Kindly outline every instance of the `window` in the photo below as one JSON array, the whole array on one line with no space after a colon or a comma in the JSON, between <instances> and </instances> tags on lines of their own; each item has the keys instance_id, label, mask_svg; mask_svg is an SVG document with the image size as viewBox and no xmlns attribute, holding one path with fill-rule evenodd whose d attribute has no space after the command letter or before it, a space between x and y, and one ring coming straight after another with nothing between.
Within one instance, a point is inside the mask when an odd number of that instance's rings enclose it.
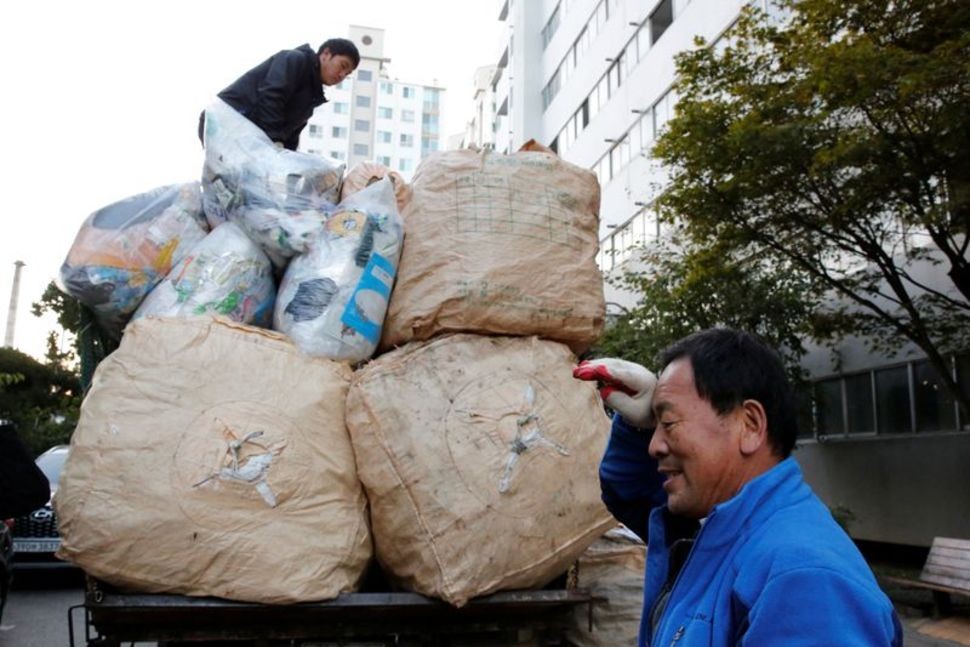
<instances>
[{"instance_id":1,"label":"window","mask_svg":"<svg viewBox=\"0 0 970 647\"><path fill-rule=\"evenodd\" d=\"M380 164L389 168L391 165L391 156L380 156L375 160Z\"/></svg>"},{"instance_id":2,"label":"window","mask_svg":"<svg viewBox=\"0 0 970 647\"><path fill-rule=\"evenodd\" d=\"M409 110L403 109L401 112L401 118L402 122L410 123L415 121L415 113L413 110Z\"/></svg>"},{"instance_id":3,"label":"window","mask_svg":"<svg viewBox=\"0 0 970 647\"><path fill-rule=\"evenodd\" d=\"M875 426L872 377L871 373L867 372L862 374L847 376L845 380L846 407L847 413L847 430L849 434L872 433L876 431Z\"/></svg>"},{"instance_id":4,"label":"window","mask_svg":"<svg viewBox=\"0 0 970 647\"><path fill-rule=\"evenodd\" d=\"M543 89L542 93L543 109L547 108L557 94L560 88L560 69L557 69L546 85Z\"/></svg>"},{"instance_id":5,"label":"window","mask_svg":"<svg viewBox=\"0 0 970 647\"><path fill-rule=\"evenodd\" d=\"M927 359L913 364L913 372L915 396L916 418L917 431L929 431L952 430L956 428L956 411L955 400L947 391L943 381L939 374Z\"/></svg>"},{"instance_id":6,"label":"window","mask_svg":"<svg viewBox=\"0 0 970 647\"><path fill-rule=\"evenodd\" d=\"M344 160L346 159L346 155L344 152L340 151L331 151L330 153L330 157L334 159L340 160Z\"/></svg>"},{"instance_id":7,"label":"window","mask_svg":"<svg viewBox=\"0 0 970 647\"><path fill-rule=\"evenodd\" d=\"M393 119L393 109L389 107L379 107L377 111L378 113L378 118L387 119Z\"/></svg>"},{"instance_id":8,"label":"window","mask_svg":"<svg viewBox=\"0 0 970 647\"><path fill-rule=\"evenodd\" d=\"M345 127L334 126L332 129L332 138L348 138L348 129Z\"/></svg>"},{"instance_id":9,"label":"window","mask_svg":"<svg viewBox=\"0 0 970 647\"><path fill-rule=\"evenodd\" d=\"M380 84L380 91L382 94L393 95L393 84L383 80Z\"/></svg>"},{"instance_id":10,"label":"window","mask_svg":"<svg viewBox=\"0 0 970 647\"><path fill-rule=\"evenodd\" d=\"M349 104L342 102L334 102L333 106L333 110L335 114L349 114Z\"/></svg>"},{"instance_id":11,"label":"window","mask_svg":"<svg viewBox=\"0 0 970 647\"><path fill-rule=\"evenodd\" d=\"M310 124L309 129L309 136L312 138L321 138L323 135L323 127L315 124Z\"/></svg>"},{"instance_id":12,"label":"window","mask_svg":"<svg viewBox=\"0 0 970 647\"><path fill-rule=\"evenodd\" d=\"M655 44L662 35L673 22L673 17L672 0L663 0L650 16L649 21L651 33L651 42Z\"/></svg>"},{"instance_id":13,"label":"window","mask_svg":"<svg viewBox=\"0 0 970 647\"><path fill-rule=\"evenodd\" d=\"M424 99L425 109L429 111L433 111L433 108L437 106L440 101L440 90L433 88L425 88Z\"/></svg>"},{"instance_id":14,"label":"window","mask_svg":"<svg viewBox=\"0 0 970 647\"><path fill-rule=\"evenodd\" d=\"M368 96L358 95L355 100L355 103L357 107L365 108L369 108L371 105L371 98Z\"/></svg>"},{"instance_id":15,"label":"window","mask_svg":"<svg viewBox=\"0 0 970 647\"><path fill-rule=\"evenodd\" d=\"M437 150L438 139L435 137L422 136L422 152L434 151Z\"/></svg>"},{"instance_id":16,"label":"window","mask_svg":"<svg viewBox=\"0 0 970 647\"><path fill-rule=\"evenodd\" d=\"M317 149L310 148L306 150L308 154L312 154L317 155L321 153L321 151Z\"/></svg>"},{"instance_id":17,"label":"window","mask_svg":"<svg viewBox=\"0 0 970 647\"><path fill-rule=\"evenodd\" d=\"M377 131L377 138L378 142L383 143L391 143L392 139L392 133L389 131Z\"/></svg>"},{"instance_id":18,"label":"window","mask_svg":"<svg viewBox=\"0 0 970 647\"><path fill-rule=\"evenodd\" d=\"M369 147L367 144L363 144L355 143L353 146L353 152L355 156L369 156Z\"/></svg>"},{"instance_id":19,"label":"window","mask_svg":"<svg viewBox=\"0 0 970 647\"><path fill-rule=\"evenodd\" d=\"M650 46L650 42L649 23L646 23L641 26L636 35L636 44L638 56L638 60L642 60L645 58Z\"/></svg>"},{"instance_id":20,"label":"window","mask_svg":"<svg viewBox=\"0 0 970 647\"><path fill-rule=\"evenodd\" d=\"M413 166L413 160L404 158L399 161L399 170L406 172L412 170Z\"/></svg>"},{"instance_id":21,"label":"window","mask_svg":"<svg viewBox=\"0 0 970 647\"><path fill-rule=\"evenodd\" d=\"M560 23L560 6L557 4L542 30L541 34L542 40L542 46L545 50L558 28Z\"/></svg>"},{"instance_id":22,"label":"window","mask_svg":"<svg viewBox=\"0 0 970 647\"><path fill-rule=\"evenodd\" d=\"M844 434L842 382L840 378L834 378L817 382L815 386L816 412L816 425L819 435L840 435Z\"/></svg>"},{"instance_id":23,"label":"window","mask_svg":"<svg viewBox=\"0 0 970 647\"><path fill-rule=\"evenodd\" d=\"M405 98L415 98L416 94L415 88L411 86L402 86L402 96Z\"/></svg>"},{"instance_id":24,"label":"window","mask_svg":"<svg viewBox=\"0 0 970 647\"><path fill-rule=\"evenodd\" d=\"M401 134L399 142L401 147L413 147L414 143L414 136L410 134Z\"/></svg>"},{"instance_id":25,"label":"window","mask_svg":"<svg viewBox=\"0 0 970 647\"><path fill-rule=\"evenodd\" d=\"M368 82L372 81L372 72L369 70L357 70L357 80L364 82Z\"/></svg>"},{"instance_id":26,"label":"window","mask_svg":"<svg viewBox=\"0 0 970 647\"><path fill-rule=\"evenodd\" d=\"M908 366L903 366L875 371L875 378L877 401L877 417L878 433L882 434L901 433L911 432L911 415L909 392Z\"/></svg>"},{"instance_id":27,"label":"window","mask_svg":"<svg viewBox=\"0 0 970 647\"><path fill-rule=\"evenodd\" d=\"M370 128L370 124L369 120L355 120L354 126L354 130L358 132L369 132Z\"/></svg>"}]
</instances>

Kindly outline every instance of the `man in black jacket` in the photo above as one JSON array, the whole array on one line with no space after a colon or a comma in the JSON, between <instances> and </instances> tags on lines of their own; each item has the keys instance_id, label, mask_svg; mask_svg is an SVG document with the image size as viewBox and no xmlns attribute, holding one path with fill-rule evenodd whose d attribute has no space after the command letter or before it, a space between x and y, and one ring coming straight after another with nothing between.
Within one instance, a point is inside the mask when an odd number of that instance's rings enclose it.
<instances>
[{"instance_id":1,"label":"man in black jacket","mask_svg":"<svg viewBox=\"0 0 970 647\"><path fill-rule=\"evenodd\" d=\"M5 519L23 515L44 506L50 498L50 489L48 481L44 474L39 468L19 437L13 424L0 419L0 524Z\"/></svg>"},{"instance_id":2,"label":"man in black jacket","mask_svg":"<svg viewBox=\"0 0 970 647\"><path fill-rule=\"evenodd\" d=\"M315 53L307 43L295 49L282 50L246 73L218 94L220 98L264 131L273 141L281 144L287 149L296 151L300 134L316 107L326 102L323 87L338 84L359 65L360 55L352 41L337 38L326 40ZM204 111L199 122L199 138L204 142Z\"/></svg>"}]
</instances>

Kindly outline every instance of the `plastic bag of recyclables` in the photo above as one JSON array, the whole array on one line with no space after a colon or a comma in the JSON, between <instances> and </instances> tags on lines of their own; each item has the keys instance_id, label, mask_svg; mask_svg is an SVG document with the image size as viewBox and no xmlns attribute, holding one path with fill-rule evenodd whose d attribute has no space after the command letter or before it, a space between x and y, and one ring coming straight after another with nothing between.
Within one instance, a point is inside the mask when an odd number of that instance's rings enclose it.
<instances>
[{"instance_id":1,"label":"plastic bag of recyclables","mask_svg":"<svg viewBox=\"0 0 970 647\"><path fill-rule=\"evenodd\" d=\"M115 586L155 593L172 593L276 604L330 599L359 587L372 553L364 495L354 468L354 458L344 420L344 403L352 371L346 364L305 356L279 334L218 319L141 319L128 325L119 349L100 364L84 404L55 500L62 543L58 555Z\"/></svg>"},{"instance_id":2,"label":"plastic bag of recyclables","mask_svg":"<svg viewBox=\"0 0 970 647\"><path fill-rule=\"evenodd\" d=\"M413 195L410 187L397 172L393 171L382 165L374 162L360 162L348 171L341 186L341 203L355 193L364 189L376 182L386 177L390 179L393 186L398 211L402 213Z\"/></svg>"},{"instance_id":3,"label":"plastic bag of recyclables","mask_svg":"<svg viewBox=\"0 0 970 647\"><path fill-rule=\"evenodd\" d=\"M344 164L336 164L322 157L279 148L255 125L221 100L217 100L206 109L204 130L205 156L202 183L205 215L213 227L227 220L237 223L260 245L278 267L284 267L287 259L306 250L308 239L321 228L327 214L338 201Z\"/></svg>"},{"instance_id":4,"label":"plastic bag of recyclables","mask_svg":"<svg viewBox=\"0 0 970 647\"><path fill-rule=\"evenodd\" d=\"M145 297L191 249L207 235L209 228L202 211L200 187L198 181L183 184L165 186L127 198L104 207L93 213L84 221L59 272L59 283L63 290L91 308L104 330L117 338L130 317Z\"/></svg>"},{"instance_id":5,"label":"plastic bag of recyclables","mask_svg":"<svg viewBox=\"0 0 970 647\"><path fill-rule=\"evenodd\" d=\"M222 315L235 321L269 328L276 292L270 260L246 235L236 224L229 222L217 227L191 251L145 299L134 315L134 319L152 315L167 317L184 317Z\"/></svg>"},{"instance_id":6,"label":"plastic bag of recyclables","mask_svg":"<svg viewBox=\"0 0 970 647\"><path fill-rule=\"evenodd\" d=\"M601 501L597 467L609 436L609 422L594 386L571 378L576 359L565 345L532 337L492 337L458 334L410 344L374 359L354 374L347 401L346 415L359 476L368 497L376 557L390 577L401 586L460 606L473 597L505 589L541 587L565 571L583 550L615 523Z\"/></svg>"},{"instance_id":7,"label":"plastic bag of recyclables","mask_svg":"<svg viewBox=\"0 0 970 647\"><path fill-rule=\"evenodd\" d=\"M534 335L566 343L579 354L600 336L605 317L602 277L597 265L600 190L594 174L546 152L527 150L510 155L462 150L433 154L421 162L412 181L413 196L404 213L406 240L380 346L384 350L409 341L427 339L446 332L472 332L482 334Z\"/></svg>"},{"instance_id":8,"label":"plastic bag of recyclables","mask_svg":"<svg viewBox=\"0 0 970 647\"><path fill-rule=\"evenodd\" d=\"M287 334L305 353L358 363L369 358L376 350L393 284L403 239L403 224L396 208L391 179L385 178L347 198L327 221L324 228L309 245L309 250L291 261L281 283L274 314L274 328Z\"/></svg>"}]
</instances>

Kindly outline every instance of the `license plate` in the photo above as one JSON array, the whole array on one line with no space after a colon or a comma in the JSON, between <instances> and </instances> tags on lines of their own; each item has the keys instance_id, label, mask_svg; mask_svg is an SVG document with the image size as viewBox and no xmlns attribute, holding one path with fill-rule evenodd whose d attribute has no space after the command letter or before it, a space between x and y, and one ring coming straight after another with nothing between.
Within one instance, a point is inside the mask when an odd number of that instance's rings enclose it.
<instances>
[{"instance_id":1,"label":"license plate","mask_svg":"<svg viewBox=\"0 0 970 647\"><path fill-rule=\"evenodd\" d=\"M59 547L61 543L59 539L49 540L28 540L14 539L13 543L15 552L33 553L38 553L55 552Z\"/></svg>"}]
</instances>

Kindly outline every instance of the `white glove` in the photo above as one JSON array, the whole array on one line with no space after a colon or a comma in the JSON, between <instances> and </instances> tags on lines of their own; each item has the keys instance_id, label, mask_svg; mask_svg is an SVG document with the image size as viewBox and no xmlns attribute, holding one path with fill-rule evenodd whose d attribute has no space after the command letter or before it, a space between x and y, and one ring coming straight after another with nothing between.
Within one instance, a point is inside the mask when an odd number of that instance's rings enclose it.
<instances>
[{"instance_id":1,"label":"white glove","mask_svg":"<svg viewBox=\"0 0 970 647\"><path fill-rule=\"evenodd\" d=\"M632 426L644 428L653 426L651 403L653 393L657 383L657 377L644 367L636 363L614 358L604 358L593 360L582 361L573 371L573 378L589 381L597 381L600 394L606 404L620 414L623 419Z\"/></svg>"}]
</instances>

